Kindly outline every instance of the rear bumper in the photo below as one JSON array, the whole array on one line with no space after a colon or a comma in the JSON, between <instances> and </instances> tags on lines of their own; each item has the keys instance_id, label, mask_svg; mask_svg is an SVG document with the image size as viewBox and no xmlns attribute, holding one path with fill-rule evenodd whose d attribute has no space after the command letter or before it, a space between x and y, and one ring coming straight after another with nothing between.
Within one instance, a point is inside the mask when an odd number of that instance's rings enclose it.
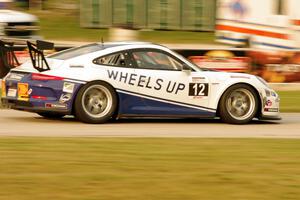
<instances>
[{"instance_id":1,"label":"rear bumper","mask_svg":"<svg viewBox=\"0 0 300 200\"><path fill-rule=\"evenodd\" d=\"M12 71L3 79L2 84L2 90L1 88L2 96L2 104L13 109L22 110L33 112L53 112L67 114L72 114L73 102L77 92L81 84L70 81L65 81L65 79L58 77L35 73L33 74L24 72Z\"/></svg>"},{"instance_id":2,"label":"rear bumper","mask_svg":"<svg viewBox=\"0 0 300 200\"><path fill-rule=\"evenodd\" d=\"M32 112L52 112L66 114L71 114L70 108L69 110L68 107L64 105L55 105L58 107L44 107L34 106L34 104L28 101L22 101L5 98L1 98L1 102L4 106L12 109L25 111ZM54 105L56 104L52 104L50 105Z\"/></svg>"}]
</instances>

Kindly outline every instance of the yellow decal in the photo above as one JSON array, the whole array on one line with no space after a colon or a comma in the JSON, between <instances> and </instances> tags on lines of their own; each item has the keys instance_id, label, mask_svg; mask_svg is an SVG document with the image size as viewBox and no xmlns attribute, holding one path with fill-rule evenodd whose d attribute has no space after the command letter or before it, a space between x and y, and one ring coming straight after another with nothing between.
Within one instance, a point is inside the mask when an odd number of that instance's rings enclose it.
<instances>
[{"instance_id":1,"label":"yellow decal","mask_svg":"<svg viewBox=\"0 0 300 200\"><path fill-rule=\"evenodd\" d=\"M1 92L2 96L2 97L6 97L6 87L5 82L6 81L2 80L2 88L1 86L2 90L2 94Z\"/></svg>"},{"instance_id":2,"label":"yellow decal","mask_svg":"<svg viewBox=\"0 0 300 200\"><path fill-rule=\"evenodd\" d=\"M18 83L18 100L24 101L28 101L29 99L28 88L28 84L26 83Z\"/></svg>"}]
</instances>

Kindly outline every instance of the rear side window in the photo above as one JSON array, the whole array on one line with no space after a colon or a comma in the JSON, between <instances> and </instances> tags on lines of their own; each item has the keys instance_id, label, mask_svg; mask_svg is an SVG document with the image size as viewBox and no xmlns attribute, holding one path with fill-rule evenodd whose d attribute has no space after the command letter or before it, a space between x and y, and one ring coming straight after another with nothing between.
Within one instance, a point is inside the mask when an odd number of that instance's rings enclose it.
<instances>
[{"instance_id":1,"label":"rear side window","mask_svg":"<svg viewBox=\"0 0 300 200\"><path fill-rule=\"evenodd\" d=\"M120 67L129 67L130 65L127 60L127 53L125 52L120 52L116 53L104 56L94 59L93 63L96 64L100 65L104 65Z\"/></svg>"}]
</instances>

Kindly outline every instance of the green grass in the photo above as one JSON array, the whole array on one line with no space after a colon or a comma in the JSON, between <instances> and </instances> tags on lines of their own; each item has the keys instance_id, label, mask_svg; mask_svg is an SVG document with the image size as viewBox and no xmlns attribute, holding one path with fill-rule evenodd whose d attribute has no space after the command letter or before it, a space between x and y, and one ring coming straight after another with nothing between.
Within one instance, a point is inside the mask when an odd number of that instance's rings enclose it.
<instances>
[{"instance_id":1,"label":"green grass","mask_svg":"<svg viewBox=\"0 0 300 200\"><path fill-rule=\"evenodd\" d=\"M128 199L133 200L148 199L163 199L178 200L187 199L192 200L207 199L211 200L254 199L275 200L300 198L300 140L260 139L168 139L105 138L0 138L0 198L5 200L60 199L117 200Z\"/></svg>"},{"instance_id":2,"label":"green grass","mask_svg":"<svg viewBox=\"0 0 300 200\"><path fill-rule=\"evenodd\" d=\"M300 112L300 91L279 91L278 93L280 97L280 111L283 112Z\"/></svg>"},{"instance_id":3,"label":"green grass","mask_svg":"<svg viewBox=\"0 0 300 200\"><path fill-rule=\"evenodd\" d=\"M79 15L78 11L64 11L64 12L57 10L47 10L45 11L29 11L40 19L40 23L41 29L40 33L45 39L50 40L56 40L79 41L86 41L90 42L94 41L101 41L102 36L105 41L109 40L109 29L93 29L81 28L79 22ZM214 43L215 37L213 32L202 32L180 31L138 31L138 36L137 40L153 42L158 43Z\"/></svg>"},{"instance_id":4,"label":"green grass","mask_svg":"<svg viewBox=\"0 0 300 200\"><path fill-rule=\"evenodd\" d=\"M105 29L90 29L80 28L79 21L79 13L73 12L67 13L56 11L49 11L31 11L31 13L35 15L39 18L40 22L40 29L41 29L39 34L43 36L46 40L56 40L79 41L101 41L101 37L107 40L108 36L108 31Z\"/></svg>"}]
</instances>

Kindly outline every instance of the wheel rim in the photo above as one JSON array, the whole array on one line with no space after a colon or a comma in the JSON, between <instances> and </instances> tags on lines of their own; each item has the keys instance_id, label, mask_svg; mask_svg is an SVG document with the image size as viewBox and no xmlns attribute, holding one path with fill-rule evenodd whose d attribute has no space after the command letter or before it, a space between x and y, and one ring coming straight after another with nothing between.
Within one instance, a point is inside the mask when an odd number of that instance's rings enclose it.
<instances>
[{"instance_id":1,"label":"wheel rim","mask_svg":"<svg viewBox=\"0 0 300 200\"><path fill-rule=\"evenodd\" d=\"M105 87L101 85L93 85L86 89L82 97L82 103L84 111L90 116L94 118L99 118L105 116L110 110L112 106L112 96L109 90Z\"/></svg>"},{"instance_id":2,"label":"wheel rim","mask_svg":"<svg viewBox=\"0 0 300 200\"><path fill-rule=\"evenodd\" d=\"M241 89L237 89L233 91L232 92L228 98L226 103L229 114L234 118L238 120L244 120L249 118L253 113L255 109L255 99L254 95L248 90L243 88Z\"/></svg>"}]
</instances>

